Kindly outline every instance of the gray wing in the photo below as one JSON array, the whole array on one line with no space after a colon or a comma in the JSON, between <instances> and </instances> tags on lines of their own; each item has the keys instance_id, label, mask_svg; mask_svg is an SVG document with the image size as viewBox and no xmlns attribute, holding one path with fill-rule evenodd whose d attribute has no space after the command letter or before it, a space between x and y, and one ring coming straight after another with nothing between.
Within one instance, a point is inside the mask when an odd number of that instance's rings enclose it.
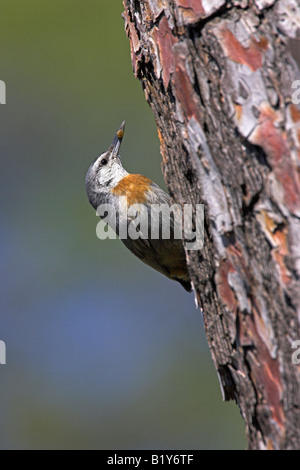
<instances>
[{"instance_id":1,"label":"gray wing","mask_svg":"<svg viewBox=\"0 0 300 470\"><path fill-rule=\"evenodd\" d=\"M170 273L166 266L163 265L161 261L159 261L159 256L149 239L145 239L139 238L135 240L132 240L129 238L125 239L122 239L122 241L127 248L136 256L142 261L146 264L150 266L168 277L170 276Z\"/></svg>"},{"instance_id":2,"label":"gray wing","mask_svg":"<svg viewBox=\"0 0 300 470\"><path fill-rule=\"evenodd\" d=\"M121 240L125 246L136 256L142 261L168 277L175 278L171 271L176 270L182 266L182 270L185 271L186 267L186 263L185 254L182 243L182 239L174 239L174 219L171 211L170 218L170 239L152 239L146 233L145 238L137 238L135 241L129 238ZM152 185L153 191L149 191L146 204L150 209L152 204L163 204L171 205L171 200L169 195L153 182ZM150 217L149 219L149 227L150 225Z\"/></svg>"}]
</instances>

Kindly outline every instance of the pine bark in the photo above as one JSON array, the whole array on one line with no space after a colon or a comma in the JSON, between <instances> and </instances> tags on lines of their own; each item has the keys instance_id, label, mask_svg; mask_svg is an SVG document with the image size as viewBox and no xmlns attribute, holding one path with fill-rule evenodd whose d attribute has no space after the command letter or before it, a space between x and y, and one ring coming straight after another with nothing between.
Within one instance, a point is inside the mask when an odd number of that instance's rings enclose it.
<instances>
[{"instance_id":1,"label":"pine bark","mask_svg":"<svg viewBox=\"0 0 300 470\"><path fill-rule=\"evenodd\" d=\"M291 52L291 40L297 45L300 34L300 6L296 0L239 0L229 2L224 0L123 0L125 25L130 42L133 69L143 88L156 120L163 159L163 171L170 194L176 203L205 204L205 236L203 249L186 253L196 299L203 313L207 338L225 400L235 399L245 420L249 449L300 449L300 366L292 361L294 343L300 336L300 111L292 84L300 78L299 70Z\"/></svg>"}]
</instances>

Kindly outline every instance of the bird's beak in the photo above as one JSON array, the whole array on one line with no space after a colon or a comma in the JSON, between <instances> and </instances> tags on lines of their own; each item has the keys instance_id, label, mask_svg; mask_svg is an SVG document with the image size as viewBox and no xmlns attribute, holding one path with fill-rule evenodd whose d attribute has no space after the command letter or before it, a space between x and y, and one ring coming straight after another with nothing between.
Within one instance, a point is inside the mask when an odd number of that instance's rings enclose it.
<instances>
[{"instance_id":1,"label":"bird's beak","mask_svg":"<svg viewBox=\"0 0 300 470\"><path fill-rule=\"evenodd\" d=\"M123 121L117 132L109 149L114 156L116 156L118 155L120 146L124 135L125 127L125 121Z\"/></svg>"}]
</instances>

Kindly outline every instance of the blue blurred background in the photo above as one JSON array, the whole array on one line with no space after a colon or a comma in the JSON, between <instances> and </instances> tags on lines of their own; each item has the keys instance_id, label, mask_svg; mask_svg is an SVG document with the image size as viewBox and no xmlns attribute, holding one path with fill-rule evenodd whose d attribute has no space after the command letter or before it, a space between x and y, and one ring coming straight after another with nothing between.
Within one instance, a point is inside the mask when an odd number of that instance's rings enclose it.
<instances>
[{"instance_id":1,"label":"blue blurred background","mask_svg":"<svg viewBox=\"0 0 300 470\"><path fill-rule=\"evenodd\" d=\"M7 349L7 365L0 366L1 384L0 414L1 418L0 445L1 449L206 449L245 448L244 425L236 405L222 402L220 389L205 337L201 313L195 309L193 295L186 293L182 287L144 265L128 251L119 240L100 241L96 236L97 219L85 195L84 178L91 161L109 146L120 123L126 119L126 132L121 154L127 171L145 174L165 188L160 168L159 142L152 113L146 102L139 82L134 78L131 67L129 43L124 31L121 0L10 0L0 2L0 79L6 82L8 104L0 106L1 190L1 339L5 341Z\"/></svg>"}]
</instances>

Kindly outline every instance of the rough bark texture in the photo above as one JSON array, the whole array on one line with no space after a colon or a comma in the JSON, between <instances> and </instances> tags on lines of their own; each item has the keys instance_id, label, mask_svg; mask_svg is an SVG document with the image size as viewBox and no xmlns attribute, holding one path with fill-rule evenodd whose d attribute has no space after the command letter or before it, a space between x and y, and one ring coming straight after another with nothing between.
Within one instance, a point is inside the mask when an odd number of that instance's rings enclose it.
<instances>
[{"instance_id":1,"label":"rough bark texture","mask_svg":"<svg viewBox=\"0 0 300 470\"><path fill-rule=\"evenodd\" d=\"M177 203L205 203L205 247L200 251L186 253L195 294L203 312L208 342L226 400L235 398L245 419L249 449L300 449L300 366L292 363L293 341L299 339L300 297L300 109L292 100L292 84L300 75L289 48L289 40L296 41L300 30L300 8L297 0L244 0L227 2L223 0L124 0L126 30L130 40L132 62L135 75L140 79L158 126L165 179L171 195Z\"/></svg>"}]
</instances>

